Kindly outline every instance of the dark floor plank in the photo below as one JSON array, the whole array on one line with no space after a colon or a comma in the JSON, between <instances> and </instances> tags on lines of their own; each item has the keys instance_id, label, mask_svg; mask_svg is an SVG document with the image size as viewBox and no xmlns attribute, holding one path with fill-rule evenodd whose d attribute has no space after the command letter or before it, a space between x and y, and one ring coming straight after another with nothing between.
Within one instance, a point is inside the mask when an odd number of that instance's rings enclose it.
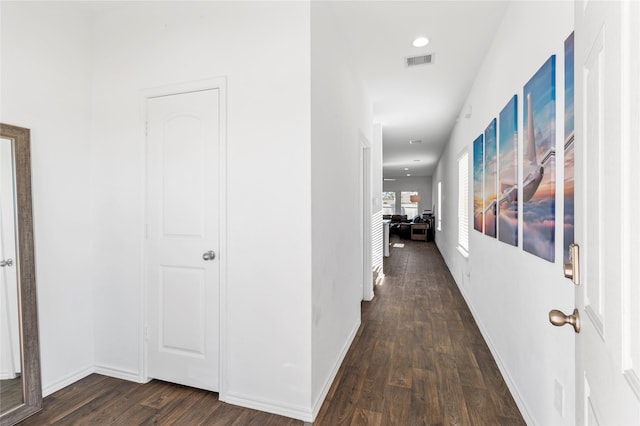
<instances>
[{"instance_id":1,"label":"dark floor plank","mask_svg":"<svg viewBox=\"0 0 640 426\"><path fill-rule=\"evenodd\" d=\"M121 393L117 388L113 388L101 394L59 420L53 423L55 425L81 425L100 424L96 422L96 415L104 405L113 405L114 402Z\"/></svg>"},{"instance_id":2,"label":"dark floor plank","mask_svg":"<svg viewBox=\"0 0 640 426\"><path fill-rule=\"evenodd\" d=\"M42 411L20 423L22 425L34 425L53 424L91 401L105 392L118 381L109 377L97 375L90 375L59 391L44 399Z\"/></svg>"},{"instance_id":3,"label":"dark floor plank","mask_svg":"<svg viewBox=\"0 0 640 426\"><path fill-rule=\"evenodd\" d=\"M438 383L439 403L442 408L445 424L458 425L462 425L471 424L466 407L466 403L457 370L455 366L455 361L453 357L445 353L436 353L436 370Z\"/></svg>"},{"instance_id":4,"label":"dark floor plank","mask_svg":"<svg viewBox=\"0 0 640 426\"><path fill-rule=\"evenodd\" d=\"M380 339L376 345L373 352L370 355L371 359L369 368L366 373L360 397L357 403L357 407L371 411L380 411L384 401L384 395L383 390L387 384L387 379L390 369L391 359L393 352L393 344Z\"/></svg>"},{"instance_id":5,"label":"dark floor plank","mask_svg":"<svg viewBox=\"0 0 640 426\"><path fill-rule=\"evenodd\" d=\"M491 397L485 389L481 389L470 386L462 386L464 396L466 403L467 412L468 412L471 424L499 424L494 405Z\"/></svg>"},{"instance_id":6,"label":"dark floor plank","mask_svg":"<svg viewBox=\"0 0 640 426\"><path fill-rule=\"evenodd\" d=\"M200 425L205 424L205 419L212 418L212 414L223 405L218 399L218 397L216 393L207 392L187 410L175 419L175 425Z\"/></svg>"},{"instance_id":7,"label":"dark floor plank","mask_svg":"<svg viewBox=\"0 0 640 426\"><path fill-rule=\"evenodd\" d=\"M394 386L402 387L410 389L412 385L413 361L413 346L414 338L413 321L409 323L402 323L396 333L394 341L394 347L389 371L388 384Z\"/></svg>"},{"instance_id":8,"label":"dark floor plank","mask_svg":"<svg viewBox=\"0 0 640 426\"><path fill-rule=\"evenodd\" d=\"M163 424L173 424L185 413L191 410L191 407L201 400L207 392L202 390L190 388L182 386L175 385L171 390L171 396L165 398L163 406L152 416L142 424L147 425L162 423Z\"/></svg>"},{"instance_id":9,"label":"dark floor plank","mask_svg":"<svg viewBox=\"0 0 640 426\"><path fill-rule=\"evenodd\" d=\"M337 390L334 396L333 401L328 407L326 411L322 413L323 417L328 424L337 425L349 425L356 410L356 405L360 397L364 384L364 371L356 367L347 366L344 370Z\"/></svg>"},{"instance_id":10,"label":"dark floor plank","mask_svg":"<svg viewBox=\"0 0 640 426\"><path fill-rule=\"evenodd\" d=\"M411 419L410 424L415 425L437 424L442 423L443 419L440 408L438 393L437 376L434 371L420 369L416 368L413 374L413 382L411 408Z\"/></svg>"},{"instance_id":11,"label":"dark floor plank","mask_svg":"<svg viewBox=\"0 0 640 426\"><path fill-rule=\"evenodd\" d=\"M390 385L384 388L384 404L382 408L382 424L387 425L406 425L410 424L411 412L411 407L412 393L410 389Z\"/></svg>"},{"instance_id":12,"label":"dark floor plank","mask_svg":"<svg viewBox=\"0 0 640 426\"><path fill-rule=\"evenodd\" d=\"M431 370L435 369L434 352L432 332L432 327L430 323L416 321L414 324L414 336L412 348L412 365L414 368Z\"/></svg>"},{"instance_id":13,"label":"dark floor plank","mask_svg":"<svg viewBox=\"0 0 640 426\"><path fill-rule=\"evenodd\" d=\"M353 416L351 421L350 426L382 426L382 414L378 412L375 412L358 408L356 410Z\"/></svg>"}]
</instances>

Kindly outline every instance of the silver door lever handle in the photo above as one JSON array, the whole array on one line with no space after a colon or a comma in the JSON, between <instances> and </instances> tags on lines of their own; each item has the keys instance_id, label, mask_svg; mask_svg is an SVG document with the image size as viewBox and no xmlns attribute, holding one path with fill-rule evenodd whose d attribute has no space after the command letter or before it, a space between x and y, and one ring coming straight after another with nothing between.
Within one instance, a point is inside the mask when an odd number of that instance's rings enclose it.
<instances>
[{"instance_id":1,"label":"silver door lever handle","mask_svg":"<svg viewBox=\"0 0 640 426\"><path fill-rule=\"evenodd\" d=\"M8 260L4 260L0 261L0 267L9 267L13 265L13 259L6 259Z\"/></svg>"},{"instance_id":2,"label":"silver door lever handle","mask_svg":"<svg viewBox=\"0 0 640 426\"><path fill-rule=\"evenodd\" d=\"M203 257L203 260L207 261L214 260L215 258L215 252L211 250L209 251L204 253L202 257Z\"/></svg>"}]
</instances>

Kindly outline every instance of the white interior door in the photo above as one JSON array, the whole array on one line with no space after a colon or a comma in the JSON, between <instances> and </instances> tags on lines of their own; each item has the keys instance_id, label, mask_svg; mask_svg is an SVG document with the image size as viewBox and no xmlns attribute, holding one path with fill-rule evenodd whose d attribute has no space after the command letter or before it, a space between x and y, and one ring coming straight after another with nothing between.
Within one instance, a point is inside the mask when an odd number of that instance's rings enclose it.
<instances>
[{"instance_id":1,"label":"white interior door","mask_svg":"<svg viewBox=\"0 0 640 426\"><path fill-rule=\"evenodd\" d=\"M577 335L576 368L576 418L578 424L599 425L640 425L640 296L639 251L640 233L637 211L640 207L639 174L639 85L640 74L638 65L640 13L638 2L622 1L589 1L577 3L575 13L576 129L576 205L580 214L576 218L576 239L581 251L581 284L576 287L576 302L581 315L582 331Z\"/></svg>"},{"instance_id":2,"label":"white interior door","mask_svg":"<svg viewBox=\"0 0 640 426\"><path fill-rule=\"evenodd\" d=\"M219 90L211 89L148 99L147 112L148 176L147 227L147 341L147 376L199 388L215 391L219 391L219 265L217 257L219 242Z\"/></svg>"}]
</instances>

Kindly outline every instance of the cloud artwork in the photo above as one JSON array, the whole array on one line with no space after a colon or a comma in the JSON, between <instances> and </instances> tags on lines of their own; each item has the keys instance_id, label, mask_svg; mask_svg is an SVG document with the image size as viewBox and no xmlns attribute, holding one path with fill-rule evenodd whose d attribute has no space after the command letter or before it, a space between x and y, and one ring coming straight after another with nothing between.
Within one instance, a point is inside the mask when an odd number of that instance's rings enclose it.
<instances>
[{"instance_id":1,"label":"cloud artwork","mask_svg":"<svg viewBox=\"0 0 640 426\"><path fill-rule=\"evenodd\" d=\"M483 232L483 204L484 200L483 196L484 174L483 176L484 166L484 156L483 135L479 135L473 143L473 180L474 216L474 229L480 232Z\"/></svg>"},{"instance_id":2,"label":"cloud artwork","mask_svg":"<svg viewBox=\"0 0 640 426\"><path fill-rule=\"evenodd\" d=\"M555 161L555 97L555 55L552 55L524 87L524 146L522 159L523 171L521 183L523 207L523 249L550 262L555 262L555 194L556 190Z\"/></svg>"},{"instance_id":3,"label":"cloud artwork","mask_svg":"<svg viewBox=\"0 0 640 426\"><path fill-rule=\"evenodd\" d=\"M484 131L484 234L496 238L496 205L498 184L497 180L498 176L498 149L496 135L496 119L494 118Z\"/></svg>"},{"instance_id":4,"label":"cloud artwork","mask_svg":"<svg viewBox=\"0 0 640 426\"><path fill-rule=\"evenodd\" d=\"M485 130L484 135L484 234L495 238L497 234L496 224L497 180L497 156L496 119L494 118Z\"/></svg>"},{"instance_id":5,"label":"cloud artwork","mask_svg":"<svg viewBox=\"0 0 640 426\"><path fill-rule=\"evenodd\" d=\"M515 94L499 114L499 122L498 159L499 167L498 188L499 196L497 205L498 225L498 239L503 242L518 247L518 203L517 196L518 188L517 184L518 174L518 140L517 117L517 96Z\"/></svg>"}]
</instances>

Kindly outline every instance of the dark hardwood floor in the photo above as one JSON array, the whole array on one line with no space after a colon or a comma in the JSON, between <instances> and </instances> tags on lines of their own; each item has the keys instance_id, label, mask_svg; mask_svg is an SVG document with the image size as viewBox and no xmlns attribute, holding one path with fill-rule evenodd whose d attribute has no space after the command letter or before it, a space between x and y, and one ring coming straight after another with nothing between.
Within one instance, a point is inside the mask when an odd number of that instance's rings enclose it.
<instances>
[{"instance_id":1,"label":"dark hardwood floor","mask_svg":"<svg viewBox=\"0 0 640 426\"><path fill-rule=\"evenodd\" d=\"M12 408L22 404L23 400L22 389L22 378L19 374L17 378L11 379L0 380L0 414Z\"/></svg>"},{"instance_id":2,"label":"dark hardwood floor","mask_svg":"<svg viewBox=\"0 0 640 426\"><path fill-rule=\"evenodd\" d=\"M347 424L356 425L525 425L524 421L466 304L434 243L394 239L390 257L384 263L385 278L383 284L376 287L374 300L362 305L362 325L321 410L316 423L323 425Z\"/></svg>"},{"instance_id":3,"label":"dark hardwood floor","mask_svg":"<svg viewBox=\"0 0 640 426\"><path fill-rule=\"evenodd\" d=\"M374 301L362 303L362 324L316 420L315 425L521 425L525 424L469 311L434 243L395 240L405 247L394 247L390 258L385 259L385 281L376 288ZM300 421L234 406L218 401L217 394L154 380L147 384L137 384L94 374L45 398L43 411L20 424L27 425L132 425L165 424L188 425L302 425Z\"/></svg>"}]
</instances>

